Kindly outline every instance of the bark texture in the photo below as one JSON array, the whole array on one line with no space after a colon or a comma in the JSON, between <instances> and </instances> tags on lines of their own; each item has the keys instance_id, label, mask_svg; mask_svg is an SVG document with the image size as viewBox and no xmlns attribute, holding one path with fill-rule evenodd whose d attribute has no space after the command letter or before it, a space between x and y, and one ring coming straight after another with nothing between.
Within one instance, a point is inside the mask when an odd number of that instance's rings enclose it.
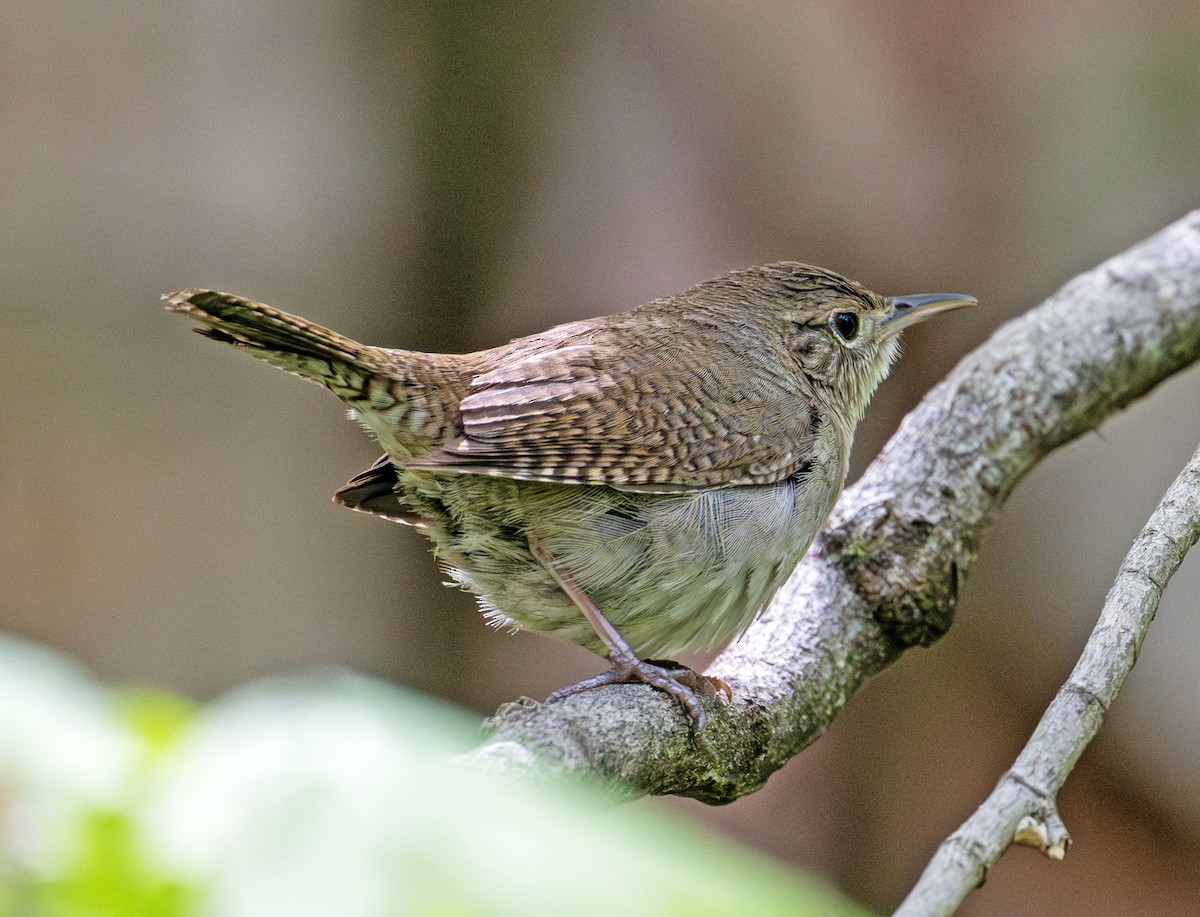
<instances>
[{"instance_id":1,"label":"bark texture","mask_svg":"<svg viewBox=\"0 0 1200 917\"><path fill-rule=\"evenodd\" d=\"M1198 449L1135 541L1119 571L1098 622L1072 674L1051 703L1021 755L980 808L942 844L896 915L906 917L952 914L967 895L984 881L990 868L1013 842L1035 847L1055 859L1061 860L1071 839L1056 806L1057 795L1087 744L1095 737L1126 676L1133 667L1165 587L1190 548L1200 539L1200 453Z\"/></svg>"}]
</instances>

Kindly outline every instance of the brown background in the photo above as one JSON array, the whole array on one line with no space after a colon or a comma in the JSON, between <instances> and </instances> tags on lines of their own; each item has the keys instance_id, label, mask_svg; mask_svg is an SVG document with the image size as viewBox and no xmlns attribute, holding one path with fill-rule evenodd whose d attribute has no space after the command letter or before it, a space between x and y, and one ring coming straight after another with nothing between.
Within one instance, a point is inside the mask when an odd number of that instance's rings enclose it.
<instances>
[{"instance_id":1,"label":"brown background","mask_svg":"<svg viewBox=\"0 0 1200 917\"><path fill-rule=\"evenodd\" d=\"M253 296L371 342L425 349L475 349L563 321L626 308L737 266L791 257L838 269L885 293L960 290L979 295L981 307L918 329L860 430L852 475L863 467L909 407L970 348L1073 276L1200 204L1200 14L1189 0L1142 3L843 2L526 4L223 0L65 5L16 1L0 9L0 628L63 647L108 680L162 685L204 698L261 674L343 664L448 697L484 713L521 693L539 697L602 667L588 652L540 638L489 633L465 596L450 592L413 533L335 508L327 495L376 454L329 396L196 338L158 306L160 293L200 284ZM873 681L830 732L754 797L718 811L675 801L688 814L830 880L874 909L894 907L937 843L992 788L1072 664L1128 544L1200 438L1200 377L1193 370L1046 462L1017 491L971 573L951 635ZM1085 755L1060 802L1077 843L1060 866L1021 849L1008 855L964 914L1195 913L1200 896L1199 564L1192 557L1172 584L1139 663L1101 738Z\"/></svg>"}]
</instances>

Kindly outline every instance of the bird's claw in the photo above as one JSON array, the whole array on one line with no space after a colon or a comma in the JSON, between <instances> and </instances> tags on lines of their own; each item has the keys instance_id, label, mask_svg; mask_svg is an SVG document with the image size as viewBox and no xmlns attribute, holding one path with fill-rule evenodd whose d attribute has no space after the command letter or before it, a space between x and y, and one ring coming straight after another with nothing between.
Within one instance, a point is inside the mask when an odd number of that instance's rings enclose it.
<instances>
[{"instance_id":1,"label":"bird's claw","mask_svg":"<svg viewBox=\"0 0 1200 917\"><path fill-rule=\"evenodd\" d=\"M723 694L728 702L732 702L732 689L723 679L704 675L671 660L634 660L615 665L607 672L554 692L549 696L548 701L556 701L583 691L614 684L644 683L674 698L689 716L693 734L698 737L705 727L706 715L698 695L712 700Z\"/></svg>"}]
</instances>

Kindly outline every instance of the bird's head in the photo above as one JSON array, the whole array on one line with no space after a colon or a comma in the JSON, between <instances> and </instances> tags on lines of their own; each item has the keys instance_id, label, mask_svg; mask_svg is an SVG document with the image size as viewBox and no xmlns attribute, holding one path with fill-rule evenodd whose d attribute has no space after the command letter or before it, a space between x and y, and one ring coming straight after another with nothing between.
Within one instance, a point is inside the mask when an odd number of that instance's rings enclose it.
<instances>
[{"instance_id":1,"label":"bird's head","mask_svg":"<svg viewBox=\"0 0 1200 917\"><path fill-rule=\"evenodd\" d=\"M818 397L852 429L898 353L900 331L937 314L975 304L977 299L957 292L884 297L832 271L793 262L782 262L726 275L740 290L743 303L759 316L770 315L781 344Z\"/></svg>"}]
</instances>

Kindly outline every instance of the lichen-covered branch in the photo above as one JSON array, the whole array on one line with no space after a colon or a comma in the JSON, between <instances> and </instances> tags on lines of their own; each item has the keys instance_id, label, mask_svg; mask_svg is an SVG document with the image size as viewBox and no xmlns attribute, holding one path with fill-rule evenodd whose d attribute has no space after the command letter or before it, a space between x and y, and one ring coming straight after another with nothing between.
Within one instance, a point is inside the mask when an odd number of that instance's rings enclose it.
<instances>
[{"instance_id":1,"label":"lichen-covered branch","mask_svg":"<svg viewBox=\"0 0 1200 917\"><path fill-rule=\"evenodd\" d=\"M1200 539L1200 448L1169 490L1126 556L1097 623L1072 674L1052 702L1016 762L977 811L943 843L896 914L916 916L952 914L965 897L985 879L988 871L1013 842L1035 846L1060 860L1070 839L1055 806L1057 795L1085 747L1097 733L1127 674L1131 671L1167 583L1191 547Z\"/></svg>"},{"instance_id":2,"label":"lichen-covered branch","mask_svg":"<svg viewBox=\"0 0 1200 917\"><path fill-rule=\"evenodd\" d=\"M984 535L1017 482L1048 452L1100 424L1113 413L1200 357L1200 211L1195 212L1069 283L1043 304L999 329L988 342L969 355L916 408L857 484L843 494L829 522L800 566L746 635L715 660L710 670L734 687L733 704L709 703L704 743L694 743L675 701L645 686L619 685L577 694L555 704L512 704L497 713L490 738L466 760L491 770L607 780L622 794L677 793L716 803L729 802L758 788L777 769L824 731L864 680L895 660L909 646L934 642L949 627L957 594Z\"/></svg>"}]
</instances>

